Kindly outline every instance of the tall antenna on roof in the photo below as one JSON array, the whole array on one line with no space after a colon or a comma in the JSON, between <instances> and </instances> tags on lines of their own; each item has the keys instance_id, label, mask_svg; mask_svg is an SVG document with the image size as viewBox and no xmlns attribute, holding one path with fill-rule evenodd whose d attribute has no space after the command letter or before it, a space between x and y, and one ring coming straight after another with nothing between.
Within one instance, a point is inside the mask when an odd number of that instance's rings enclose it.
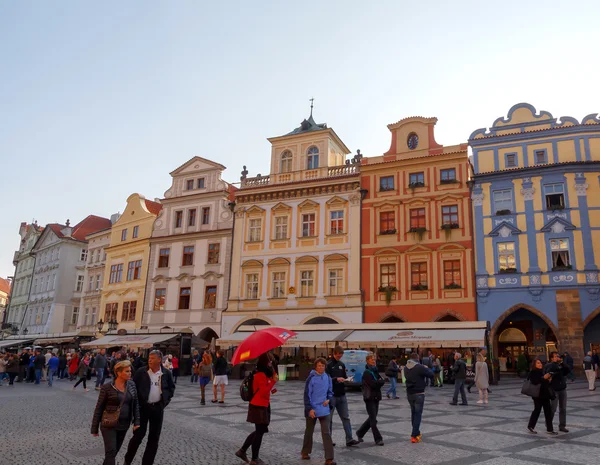
<instances>
[{"instance_id":1,"label":"tall antenna on roof","mask_svg":"<svg viewBox=\"0 0 600 465\"><path fill-rule=\"evenodd\" d=\"M312 118L313 106L314 102L314 98L310 98L312 99L309 99L311 103L310 109L311 107L310 115Z\"/></svg>"}]
</instances>

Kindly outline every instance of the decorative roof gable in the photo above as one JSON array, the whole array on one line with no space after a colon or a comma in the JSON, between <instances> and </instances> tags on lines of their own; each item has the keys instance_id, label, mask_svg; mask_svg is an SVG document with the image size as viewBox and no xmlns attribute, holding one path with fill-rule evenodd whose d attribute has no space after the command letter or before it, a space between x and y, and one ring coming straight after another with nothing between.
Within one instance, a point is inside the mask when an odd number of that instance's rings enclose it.
<instances>
[{"instance_id":1,"label":"decorative roof gable","mask_svg":"<svg viewBox=\"0 0 600 465\"><path fill-rule=\"evenodd\" d=\"M540 229L541 232L561 233L567 230L574 230L577 228L573 224L566 220L559 217L555 217Z\"/></svg>"},{"instance_id":2,"label":"decorative roof gable","mask_svg":"<svg viewBox=\"0 0 600 465\"><path fill-rule=\"evenodd\" d=\"M489 236L497 236L505 238L511 235L515 235L523 233L519 228L515 227L514 225L507 221L503 221L490 231Z\"/></svg>"}]
</instances>

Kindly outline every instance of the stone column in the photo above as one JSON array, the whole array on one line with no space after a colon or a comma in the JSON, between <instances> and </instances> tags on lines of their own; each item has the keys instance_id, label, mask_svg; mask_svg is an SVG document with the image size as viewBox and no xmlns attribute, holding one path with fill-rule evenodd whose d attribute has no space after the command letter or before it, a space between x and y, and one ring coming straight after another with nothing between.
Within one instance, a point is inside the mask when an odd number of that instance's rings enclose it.
<instances>
[{"instance_id":1,"label":"stone column","mask_svg":"<svg viewBox=\"0 0 600 465\"><path fill-rule=\"evenodd\" d=\"M556 290L558 329L559 334L557 336L559 343L558 347L561 353L566 351L570 354L574 362L574 368L577 373L581 373L584 354L583 337L584 333L581 314L579 290Z\"/></svg>"}]
</instances>

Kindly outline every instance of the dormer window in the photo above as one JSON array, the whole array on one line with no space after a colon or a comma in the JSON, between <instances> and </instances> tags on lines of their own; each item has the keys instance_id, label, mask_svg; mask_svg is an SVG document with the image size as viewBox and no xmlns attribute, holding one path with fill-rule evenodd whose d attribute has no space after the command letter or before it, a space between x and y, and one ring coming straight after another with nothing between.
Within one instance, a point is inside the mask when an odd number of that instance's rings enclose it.
<instances>
[{"instance_id":1,"label":"dormer window","mask_svg":"<svg viewBox=\"0 0 600 465\"><path fill-rule=\"evenodd\" d=\"M538 150L536 151L535 152L535 164L546 164L547 162L547 151L545 150Z\"/></svg>"},{"instance_id":2,"label":"dormer window","mask_svg":"<svg viewBox=\"0 0 600 465\"><path fill-rule=\"evenodd\" d=\"M292 171L292 153L289 151L284 151L281 156L281 173L287 173Z\"/></svg>"},{"instance_id":3,"label":"dormer window","mask_svg":"<svg viewBox=\"0 0 600 465\"><path fill-rule=\"evenodd\" d=\"M197 181L197 188L200 189L204 189L205 187L205 178L198 178Z\"/></svg>"},{"instance_id":4,"label":"dormer window","mask_svg":"<svg viewBox=\"0 0 600 465\"><path fill-rule=\"evenodd\" d=\"M319 151L317 147L313 146L308 149L307 156L307 169L311 170L312 169L317 169L319 166Z\"/></svg>"},{"instance_id":5,"label":"dormer window","mask_svg":"<svg viewBox=\"0 0 600 465\"><path fill-rule=\"evenodd\" d=\"M194 180L187 180L186 183L186 190L193 190L194 188Z\"/></svg>"}]
</instances>

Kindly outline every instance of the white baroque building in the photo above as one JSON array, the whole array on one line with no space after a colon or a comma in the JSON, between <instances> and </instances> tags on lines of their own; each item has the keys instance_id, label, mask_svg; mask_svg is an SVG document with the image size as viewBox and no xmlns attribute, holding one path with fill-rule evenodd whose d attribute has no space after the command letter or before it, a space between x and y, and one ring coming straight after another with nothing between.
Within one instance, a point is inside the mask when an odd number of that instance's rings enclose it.
<instances>
[{"instance_id":1,"label":"white baroque building","mask_svg":"<svg viewBox=\"0 0 600 465\"><path fill-rule=\"evenodd\" d=\"M200 157L194 157L171 173L172 185L165 193L165 198L161 200L163 208L155 222L151 240L150 265L144 308L143 325L151 332L158 331L165 326L178 330L189 328L203 340L208 341L220 334L221 313L226 306L228 294L233 217L232 193L236 189L221 178L225 166Z\"/></svg>"}]
</instances>

